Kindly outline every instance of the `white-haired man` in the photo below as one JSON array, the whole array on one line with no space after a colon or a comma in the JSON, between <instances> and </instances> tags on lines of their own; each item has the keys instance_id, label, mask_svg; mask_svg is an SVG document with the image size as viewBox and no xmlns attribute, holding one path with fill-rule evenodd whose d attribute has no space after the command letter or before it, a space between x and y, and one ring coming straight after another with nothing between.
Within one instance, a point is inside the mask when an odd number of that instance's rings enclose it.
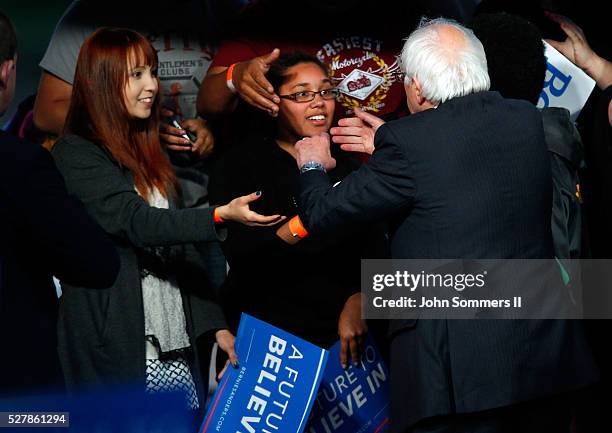
<instances>
[{"instance_id":1,"label":"white-haired man","mask_svg":"<svg viewBox=\"0 0 612 433\"><path fill-rule=\"evenodd\" d=\"M401 56L406 95L411 116L382 125L366 116L361 116L376 127L375 150L369 162L332 189L325 171L333 167L328 136L305 137L296 144L301 172L301 228L294 223L294 236L303 237L306 232L320 234L381 219L389 219L392 258L419 259L437 258L462 259L552 258L550 227L551 174L539 112L529 103L503 99L499 94L487 91L489 84L484 48L471 31L451 21L439 19L424 22L407 38ZM577 324L569 321L415 320L391 320L391 432L560 432L568 431L569 401L560 394L591 382L596 374Z\"/></svg>"}]
</instances>

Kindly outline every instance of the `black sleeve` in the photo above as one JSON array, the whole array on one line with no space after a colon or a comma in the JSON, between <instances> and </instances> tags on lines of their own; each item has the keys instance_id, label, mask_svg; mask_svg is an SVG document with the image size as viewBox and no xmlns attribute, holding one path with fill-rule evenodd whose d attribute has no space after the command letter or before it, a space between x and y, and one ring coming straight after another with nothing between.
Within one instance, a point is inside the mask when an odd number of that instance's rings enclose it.
<instances>
[{"instance_id":1,"label":"black sleeve","mask_svg":"<svg viewBox=\"0 0 612 433\"><path fill-rule=\"evenodd\" d=\"M59 139L52 152L57 165L65 179L68 190L82 201L88 211L108 234L127 241L137 247L173 245L196 242L222 240L223 232L218 233L214 225L213 216L213 208L201 209L161 209L149 206L147 202L138 195L132 182L128 180L121 169L104 150L90 142L74 136Z\"/></svg>"},{"instance_id":2,"label":"black sleeve","mask_svg":"<svg viewBox=\"0 0 612 433\"><path fill-rule=\"evenodd\" d=\"M347 225L361 224L384 219L394 213L409 208L413 203L416 192L416 186L410 172L410 162L400 146L400 140L387 125L382 125L377 132L375 139L375 151L368 163L349 175L339 184L332 188L328 175L316 170L308 171L300 176L300 216L307 230L316 234L339 230Z\"/></svg>"},{"instance_id":3,"label":"black sleeve","mask_svg":"<svg viewBox=\"0 0 612 433\"><path fill-rule=\"evenodd\" d=\"M14 209L16 215L30 230L31 238L37 243L32 247L37 249L41 256L55 276L72 285L94 288L103 288L111 286L115 281L119 268L119 258L114 245L105 233L88 215L80 202L69 195L62 178L48 152L36 145L26 142L19 142L11 149L6 148L0 153L2 160L0 175L0 187L8 205Z\"/></svg>"},{"instance_id":4,"label":"black sleeve","mask_svg":"<svg viewBox=\"0 0 612 433\"><path fill-rule=\"evenodd\" d=\"M577 177L573 174L571 166L560 157L552 153L551 158L551 165L553 176L553 199L551 223L552 234L555 256L560 259L574 259L580 257L581 237L581 205L576 194ZM571 181L575 178L574 182Z\"/></svg>"}]
</instances>

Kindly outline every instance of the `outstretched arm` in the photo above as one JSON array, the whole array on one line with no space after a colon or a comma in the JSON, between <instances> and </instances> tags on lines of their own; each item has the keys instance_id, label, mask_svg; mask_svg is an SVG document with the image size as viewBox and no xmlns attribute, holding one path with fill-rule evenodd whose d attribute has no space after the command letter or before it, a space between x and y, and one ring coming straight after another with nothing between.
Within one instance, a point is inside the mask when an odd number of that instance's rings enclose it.
<instances>
[{"instance_id":1,"label":"outstretched arm","mask_svg":"<svg viewBox=\"0 0 612 433\"><path fill-rule=\"evenodd\" d=\"M333 188L327 174L318 170L311 170L300 175L300 217L309 233L329 232L335 229L382 220L394 213L403 211L412 205L416 188L410 172L410 162L400 144L401 140L384 124L376 134L376 149L369 162L350 174L340 183ZM296 145L298 152L298 166L308 161L316 161L326 166L335 162L329 155L329 137L301 139Z\"/></svg>"},{"instance_id":2,"label":"outstretched arm","mask_svg":"<svg viewBox=\"0 0 612 433\"><path fill-rule=\"evenodd\" d=\"M127 240L137 247L172 245L197 242L216 241L222 236L215 227L213 216L214 210L223 221L234 221L250 225L269 225L277 223L281 218L276 215L266 217L250 210L250 204L260 196L255 193L237 198L218 208L169 210L152 207L139 195L125 173L103 149L88 141L76 136L65 136L59 140L52 152L57 164L65 179L69 191L80 199L97 222L112 236Z\"/></svg>"}]
</instances>

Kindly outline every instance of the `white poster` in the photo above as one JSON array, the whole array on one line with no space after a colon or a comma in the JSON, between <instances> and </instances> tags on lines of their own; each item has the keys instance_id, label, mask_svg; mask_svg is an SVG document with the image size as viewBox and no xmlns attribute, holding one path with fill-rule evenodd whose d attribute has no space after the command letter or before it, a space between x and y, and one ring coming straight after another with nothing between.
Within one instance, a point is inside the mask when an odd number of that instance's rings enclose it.
<instances>
[{"instance_id":1,"label":"white poster","mask_svg":"<svg viewBox=\"0 0 612 433\"><path fill-rule=\"evenodd\" d=\"M572 121L575 121L586 102L595 85L595 81L591 78L581 69L575 65L545 41L545 55L547 59L547 69L543 89L540 95L537 106L538 108L551 107L563 107L570 111Z\"/></svg>"}]
</instances>

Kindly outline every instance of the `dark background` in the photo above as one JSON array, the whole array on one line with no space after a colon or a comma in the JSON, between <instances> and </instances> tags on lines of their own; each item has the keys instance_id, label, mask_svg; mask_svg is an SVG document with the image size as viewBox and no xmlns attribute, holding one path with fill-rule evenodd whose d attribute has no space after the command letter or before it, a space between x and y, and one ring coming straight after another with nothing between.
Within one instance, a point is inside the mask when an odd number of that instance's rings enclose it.
<instances>
[{"instance_id":1,"label":"dark background","mask_svg":"<svg viewBox=\"0 0 612 433\"><path fill-rule=\"evenodd\" d=\"M15 96L6 114L2 119L3 123L9 121L16 107L23 99L37 90L40 74L38 65L45 51L56 24L64 11L71 2L70 0L0 0L0 9L12 20L17 32L18 44L17 48L18 58L17 66L18 70Z\"/></svg>"},{"instance_id":2,"label":"dark background","mask_svg":"<svg viewBox=\"0 0 612 433\"><path fill-rule=\"evenodd\" d=\"M18 42L18 66L17 85L15 97L2 122L8 122L18 104L26 97L36 92L40 75L39 63L45 51L56 24L71 0L0 0L0 9L11 19L17 30ZM548 9L566 14L582 26L591 45L600 55L610 60L612 47L609 42L608 15L602 12L606 3L599 0L482 0L483 3L490 3L518 11L527 7L535 7L539 4ZM397 0L382 0L375 3L366 2L369 6L373 22L355 23L355 25L370 26L384 21L385 14L398 9ZM415 8L425 11L428 9L443 10L454 3L474 4L478 0L401 0L405 5L410 4ZM121 4L132 2L145 10L151 6L147 0L122 0ZM201 0L214 3L221 2L226 8L235 3L245 3L247 0ZM177 9L177 15L168 19L180 19L180 10ZM344 3L349 5L356 0L344 0ZM558 35L549 34L545 31L545 36L553 37ZM289 2L293 1L300 2L305 0L282 0ZM115 12L121 15L121 9ZM324 3L331 0L320 0ZM407 28L406 35L411 30Z\"/></svg>"}]
</instances>

